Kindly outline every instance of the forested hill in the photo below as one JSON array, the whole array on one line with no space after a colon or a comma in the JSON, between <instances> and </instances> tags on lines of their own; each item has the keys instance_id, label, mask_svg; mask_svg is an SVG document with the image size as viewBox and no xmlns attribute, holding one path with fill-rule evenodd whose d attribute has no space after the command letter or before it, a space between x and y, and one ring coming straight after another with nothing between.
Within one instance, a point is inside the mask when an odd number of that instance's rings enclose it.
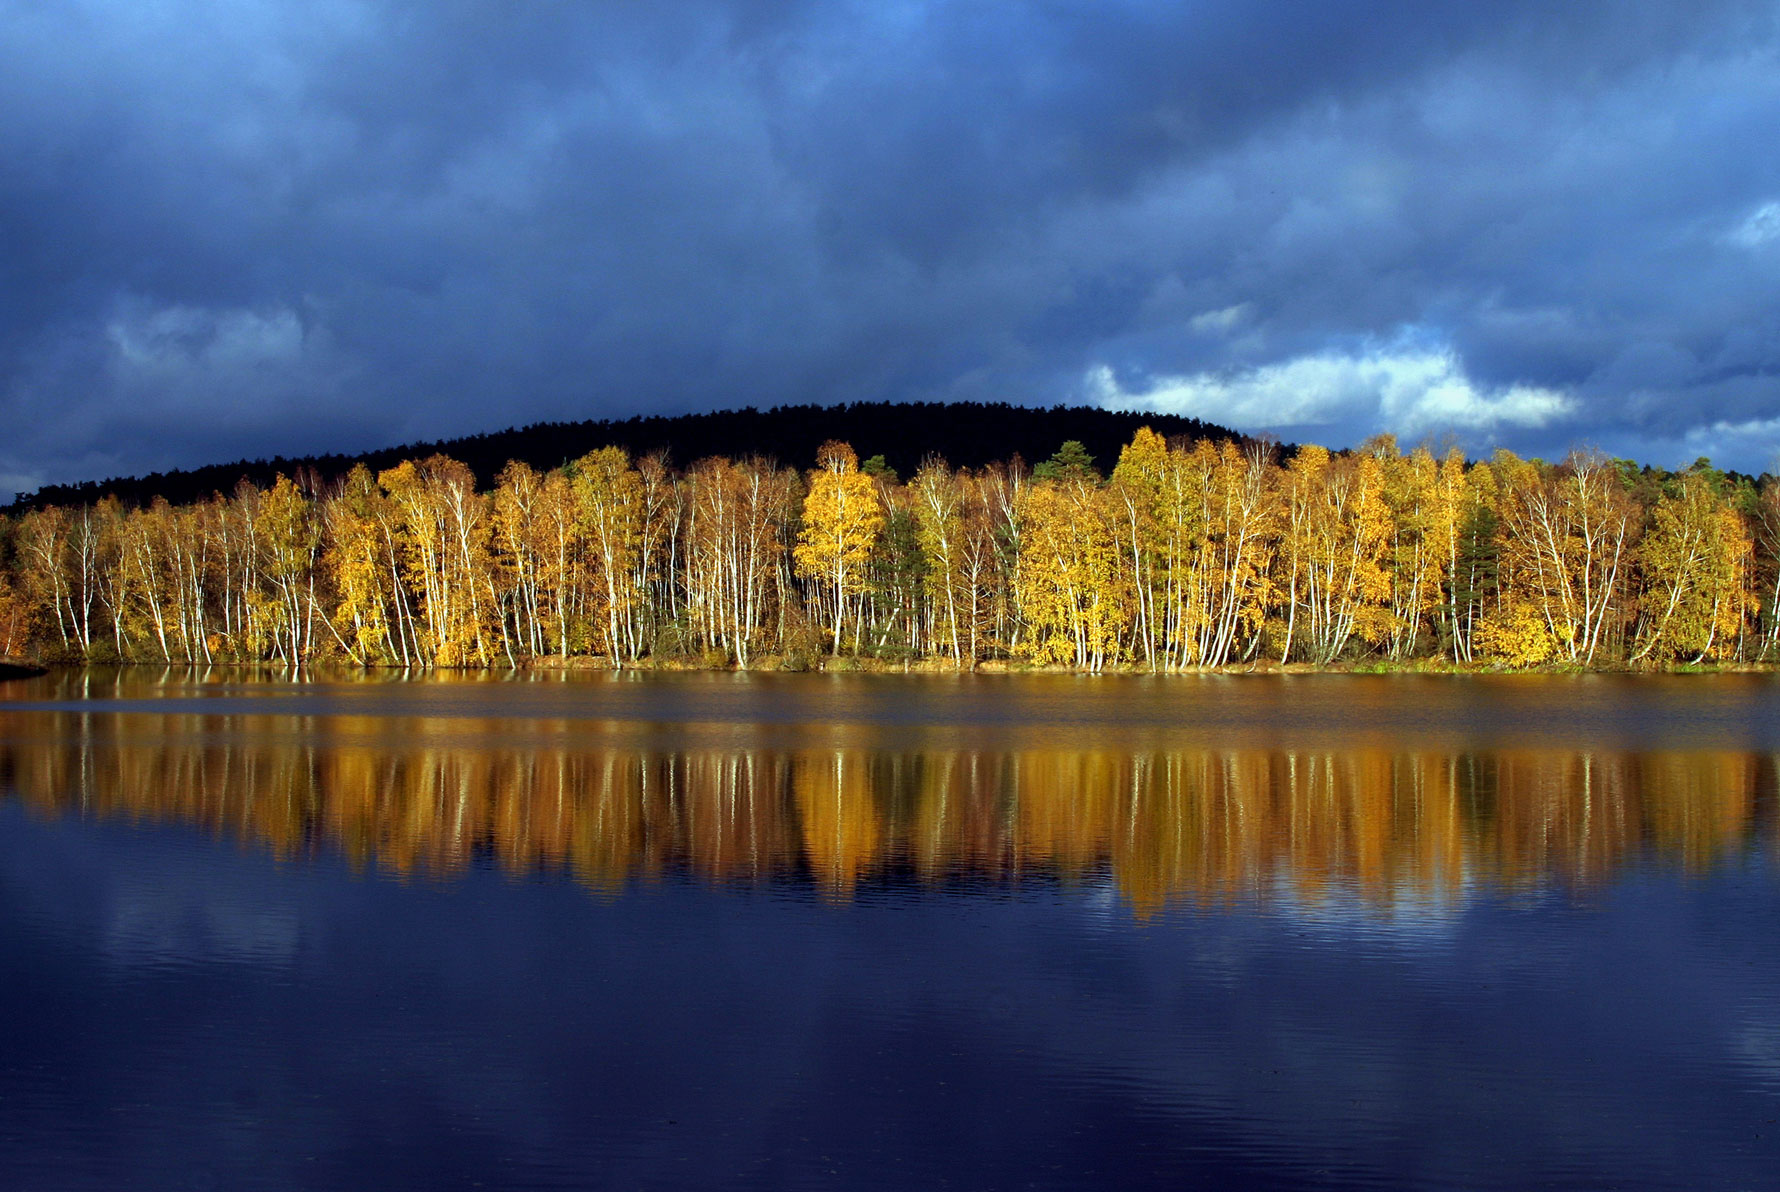
<instances>
[{"instance_id":1,"label":"forested hill","mask_svg":"<svg viewBox=\"0 0 1780 1192\"><path fill-rule=\"evenodd\" d=\"M50 485L14 500L14 511L53 505L86 505L112 493L129 505L145 505L158 495L177 505L232 492L243 478L265 488L280 474L333 480L361 462L376 471L435 454L445 454L468 464L485 486L509 460L520 460L540 469L555 468L598 447L620 445L637 457L663 449L681 467L704 457L761 455L798 468L812 465L819 444L834 438L850 443L862 459L881 454L901 475L910 475L928 455L939 455L954 467L978 467L1018 455L1030 462L1048 458L1065 440L1080 440L1102 468L1110 468L1122 446L1145 424L1166 437L1239 439L1237 432L1192 418L1081 407L1032 408L1005 404L884 402L833 406L784 406L676 416L538 424L462 438L402 445L363 453L270 458L68 485Z\"/></svg>"}]
</instances>

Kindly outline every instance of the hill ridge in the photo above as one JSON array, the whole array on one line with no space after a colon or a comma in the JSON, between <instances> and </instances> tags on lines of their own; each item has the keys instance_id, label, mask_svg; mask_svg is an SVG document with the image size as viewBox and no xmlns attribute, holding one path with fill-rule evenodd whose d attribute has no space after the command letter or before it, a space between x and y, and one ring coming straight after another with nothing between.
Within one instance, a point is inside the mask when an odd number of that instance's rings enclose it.
<instances>
[{"instance_id":1,"label":"hill ridge","mask_svg":"<svg viewBox=\"0 0 1780 1192\"><path fill-rule=\"evenodd\" d=\"M1140 426L1148 425L1166 437L1245 440L1234 430L1185 416L1062 405L1039 407L1007 403L887 402L751 407L677 415L637 414L627 418L540 422L493 431L366 450L251 459L68 484L52 484L17 496L9 508L15 512L52 505L86 505L112 494L130 505L146 505L161 496L176 505L232 492L243 479L265 488L279 475L312 475L324 483L345 475L358 462L378 471L406 460L444 453L467 464L485 486L509 460L521 460L539 469L555 468L601 446L618 445L638 456L665 449L677 467L711 456L769 456L797 468L812 464L817 447L829 438L849 441L863 458L880 454L906 477L929 455L941 456L954 467L975 467L1020 456L1030 461L1046 458L1065 440L1079 440L1106 469Z\"/></svg>"}]
</instances>

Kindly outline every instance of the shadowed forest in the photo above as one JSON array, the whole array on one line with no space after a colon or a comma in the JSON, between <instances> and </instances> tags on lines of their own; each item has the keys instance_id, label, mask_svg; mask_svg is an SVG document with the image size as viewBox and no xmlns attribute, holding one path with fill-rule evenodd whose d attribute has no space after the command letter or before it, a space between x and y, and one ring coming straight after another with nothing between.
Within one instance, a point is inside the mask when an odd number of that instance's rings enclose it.
<instances>
[{"instance_id":1,"label":"shadowed forest","mask_svg":"<svg viewBox=\"0 0 1780 1192\"><path fill-rule=\"evenodd\" d=\"M1705 462L1668 474L1581 450L1556 464L1500 453L1486 462L1401 448L1387 436L1338 455L1311 444L1287 452L1225 435L1167 437L1145 424L1104 461L1077 439L1030 468L1018 456L962 467L930 454L906 474L880 453L862 461L845 441L820 442L806 472L763 455L712 454L679 468L665 455L603 444L555 468L513 459L491 476L442 453L329 478L313 470L196 499L42 504L0 521L0 653L55 662L257 662L422 668L570 664L764 668L1023 665L1154 670L1288 664L1604 668L1769 663L1780 640L1780 487L1718 472Z\"/></svg>"},{"instance_id":2,"label":"shadowed forest","mask_svg":"<svg viewBox=\"0 0 1780 1192\"><path fill-rule=\"evenodd\" d=\"M1090 407L1036 408L1003 404L878 402L831 406L802 405L673 416L537 424L473 436L398 446L354 455L337 454L252 460L136 477L45 487L14 502L14 512L55 505L80 507L113 495L127 505L148 505L157 497L179 505L234 491L243 479L260 488L270 487L279 475L302 477L311 488L338 481L360 463L375 474L404 462L443 454L461 462L482 478L494 477L508 462L521 461L542 472L560 467L600 447L618 446L637 459L652 455L684 462L722 455L733 458L760 457L802 463L814 458L822 442L848 440L870 454L881 454L890 465L909 475L931 454L970 469L1015 458L1042 460L1062 441L1076 440L1101 459L1110 459L1145 424L1167 437L1240 439L1236 432L1189 417L1114 411Z\"/></svg>"}]
</instances>

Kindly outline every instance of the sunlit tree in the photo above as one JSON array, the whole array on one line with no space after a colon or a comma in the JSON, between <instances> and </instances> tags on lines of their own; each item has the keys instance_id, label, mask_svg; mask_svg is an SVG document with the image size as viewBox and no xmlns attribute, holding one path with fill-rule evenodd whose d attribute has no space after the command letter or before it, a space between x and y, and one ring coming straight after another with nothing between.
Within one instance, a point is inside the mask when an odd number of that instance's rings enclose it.
<instances>
[{"instance_id":1,"label":"sunlit tree","mask_svg":"<svg viewBox=\"0 0 1780 1192\"><path fill-rule=\"evenodd\" d=\"M822 582L831 601L831 637L833 652L840 653L849 608L866 589L872 548L876 545L886 517L872 478L859 471L855 451L847 444L830 441L820 448L803 505L803 523L795 551L798 574Z\"/></svg>"}]
</instances>

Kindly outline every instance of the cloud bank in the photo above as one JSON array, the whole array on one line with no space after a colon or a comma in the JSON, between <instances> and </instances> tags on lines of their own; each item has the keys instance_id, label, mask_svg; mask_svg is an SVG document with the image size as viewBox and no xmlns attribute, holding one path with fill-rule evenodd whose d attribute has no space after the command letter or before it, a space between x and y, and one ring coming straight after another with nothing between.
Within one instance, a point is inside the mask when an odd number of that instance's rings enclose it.
<instances>
[{"instance_id":1,"label":"cloud bank","mask_svg":"<svg viewBox=\"0 0 1780 1192\"><path fill-rule=\"evenodd\" d=\"M1448 432L1477 444L1505 430L1537 430L1574 415L1578 403L1563 392L1531 385L1484 386L1467 375L1452 349L1437 350L1400 343L1390 346L1371 346L1355 352L1322 352L1236 372L1152 377L1138 390L1125 389L1108 365L1094 366L1085 379L1088 399L1107 408L1154 411L1235 423L1254 430L1300 433L1315 441L1319 430L1364 428L1411 438Z\"/></svg>"},{"instance_id":2,"label":"cloud bank","mask_svg":"<svg viewBox=\"0 0 1780 1192\"><path fill-rule=\"evenodd\" d=\"M1683 464L1708 443L1728 466L1768 468L1780 442L1780 157L1759 151L1780 124L1780 12L1771 0L1710 0L1694 5L1396 2L1279 6L1122 0L1091 6L673 0L646 6L262 0L242 4L0 1L0 471L10 487L287 451L351 449L536 421L788 402L917 399L1156 401L1245 429L1304 427L1337 447L1383 428L1554 455L1576 440Z\"/></svg>"}]
</instances>

